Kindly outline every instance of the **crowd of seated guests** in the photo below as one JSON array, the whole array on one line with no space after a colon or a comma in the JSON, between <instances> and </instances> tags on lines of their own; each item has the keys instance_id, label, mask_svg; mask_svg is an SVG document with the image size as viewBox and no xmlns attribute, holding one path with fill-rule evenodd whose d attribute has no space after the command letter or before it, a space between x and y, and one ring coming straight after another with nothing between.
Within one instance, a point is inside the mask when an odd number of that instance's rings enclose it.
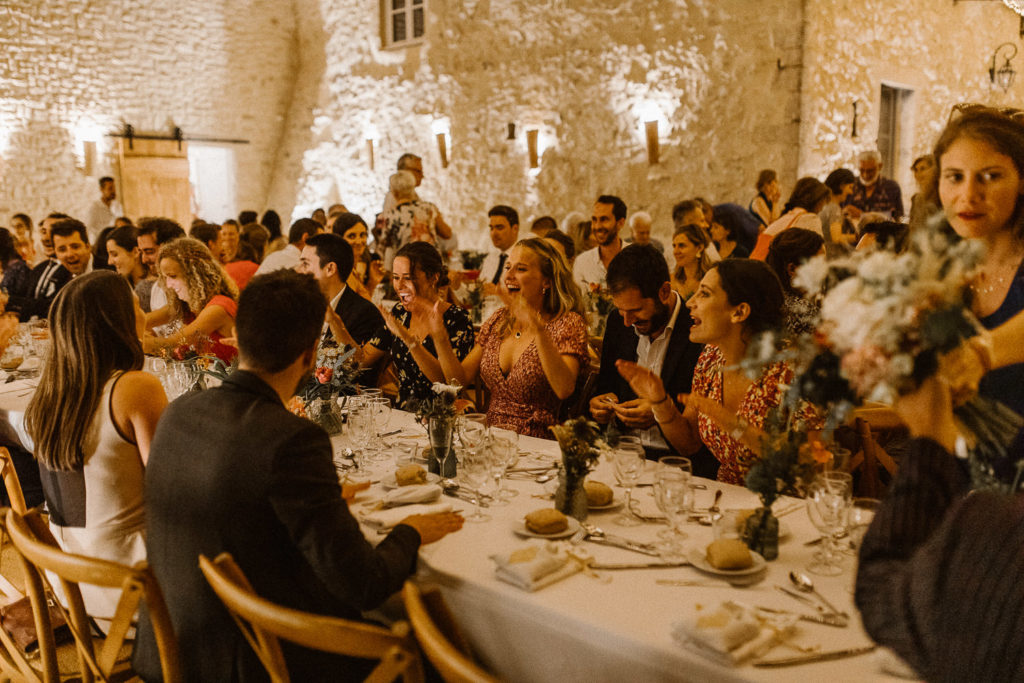
<instances>
[{"instance_id":1,"label":"crowd of seated guests","mask_svg":"<svg viewBox=\"0 0 1024 683\"><path fill-rule=\"evenodd\" d=\"M9 313L20 318L48 317L53 351L26 417L55 534L65 549L129 563L145 556L144 489L147 463L175 445L155 436L167 400L156 379L142 371L144 355L191 345L241 367L209 403L228 415L254 404L296 435L309 428L277 412L324 345L354 346L371 382L393 366L398 406L408 408L433 395L432 383L485 384L489 423L545 439L579 389L595 352L601 359L596 388L579 403L595 420L638 433L649 458L673 452L694 457L695 472L737 485L760 456L765 421L794 375L786 363L772 364L752 379L738 368L756 334L770 330L806 331L816 302L792 283L795 268L821 252L832 258L853 248L902 250L909 233L945 217L945 229L988 246L971 305L981 324L995 335L1024 308L1024 216L1019 189L1024 172L1024 124L996 112L976 110L950 122L931 155L914 161L920 186L911 206L911 226L900 223L902 199L873 153L860 157L860 174L837 168L823 181L799 178L783 207L778 174L762 171L750 207L691 198L672 206L672 263L650 236L651 216L637 211L632 245L625 239L630 221L625 202L611 194L598 197L590 214L568 215L561 230L547 215L532 221L530 237L519 239L519 212L502 204L488 211L492 243L481 284L497 307L478 327L451 296L447 252L455 233L434 204L418 197L423 162L413 155L403 156L374 229L340 203L295 221L285 236L277 212L248 212L218 224L197 220L188 233L169 219L151 218L109 227L93 245L82 222L51 212L35 230L27 214L13 216L11 232L0 228L0 280ZM923 457L912 459L906 477L912 493L937 478L948 484L949 498L896 555L886 550L891 538L869 534L858 596L869 632L892 646L922 673L950 663L907 640L908 623L875 614L881 601L923 610L951 589L936 578L923 595L906 595L910 581L896 581L894 572L915 576L951 548L930 539L946 532L940 516L968 515L962 477L949 457L948 423L912 424ZM387 577L374 586L387 591L407 572L410 549L459 526L449 518L441 528L413 521L397 532L392 560L364 559ZM977 379L979 391L1024 414L1018 361L995 362L991 347ZM591 348L587 306L604 291L613 303L602 346ZM911 494L880 513L886 523L899 524ZM270 334L270 314L296 322L289 334ZM169 522L162 527L157 567L168 561ZM102 593L86 597L97 617L110 614ZM821 420L811 406L799 406L799 418L815 429ZM930 387L927 397L946 413L945 389ZM332 508L333 528L351 529L351 518ZM8 337L14 317L0 318L0 344ZM289 292L302 310L292 311L277 292ZM334 477L322 493L341 499ZM1003 504L976 497L973 506ZM312 456L319 468L330 452Z\"/></svg>"}]
</instances>

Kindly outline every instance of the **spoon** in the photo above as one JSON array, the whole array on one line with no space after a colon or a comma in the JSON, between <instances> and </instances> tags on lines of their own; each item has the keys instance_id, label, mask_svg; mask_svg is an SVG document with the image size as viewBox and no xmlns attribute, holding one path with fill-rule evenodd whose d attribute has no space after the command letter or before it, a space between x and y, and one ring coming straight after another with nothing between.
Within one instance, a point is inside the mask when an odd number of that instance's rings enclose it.
<instances>
[{"instance_id":1,"label":"spoon","mask_svg":"<svg viewBox=\"0 0 1024 683\"><path fill-rule=\"evenodd\" d=\"M543 484L553 479L555 475L551 473L547 473L537 476L535 479L536 483Z\"/></svg>"},{"instance_id":2,"label":"spoon","mask_svg":"<svg viewBox=\"0 0 1024 683\"><path fill-rule=\"evenodd\" d=\"M715 492L713 504L707 509L707 513L711 515L715 514L719 512L719 502L724 492L720 489Z\"/></svg>"},{"instance_id":3,"label":"spoon","mask_svg":"<svg viewBox=\"0 0 1024 683\"><path fill-rule=\"evenodd\" d=\"M844 617L848 617L848 614L839 610L831 603L819 592L815 588L812 579L806 575L792 570L789 574L790 580L799 591L812 594L824 604L834 614Z\"/></svg>"}]
</instances>

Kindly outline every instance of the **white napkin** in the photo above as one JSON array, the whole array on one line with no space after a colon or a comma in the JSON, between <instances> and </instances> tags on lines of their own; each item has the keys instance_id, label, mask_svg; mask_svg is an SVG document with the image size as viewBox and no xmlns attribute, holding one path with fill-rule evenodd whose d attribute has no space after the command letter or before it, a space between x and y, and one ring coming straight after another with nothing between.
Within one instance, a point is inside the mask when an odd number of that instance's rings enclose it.
<instances>
[{"instance_id":1,"label":"white napkin","mask_svg":"<svg viewBox=\"0 0 1024 683\"><path fill-rule=\"evenodd\" d=\"M393 507L417 503L429 503L438 499L442 492L441 487L435 484L424 484L399 487L386 493L383 498L383 503L384 507Z\"/></svg>"},{"instance_id":2,"label":"white napkin","mask_svg":"<svg viewBox=\"0 0 1024 683\"><path fill-rule=\"evenodd\" d=\"M783 618L774 618L769 621L759 618L754 609L729 601L723 603L714 611L701 611L674 624L672 636L682 645L718 662L728 665L737 665L749 659L763 655L776 644L794 632L795 617Z\"/></svg>"},{"instance_id":3,"label":"white napkin","mask_svg":"<svg viewBox=\"0 0 1024 683\"><path fill-rule=\"evenodd\" d=\"M527 591L532 592L553 584L582 570L581 564L553 543L534 543L505 554L492 555L491 558L497 563L496 574L497 578Z\"/></svg>"},{"instance_id":4,"label":"white napkin","mask_svg":"<svg viewBox=\"0 0 1024 683\"><path fill-rule=\"evenodd\" d=\"M382 529L388 529L396 525L408 516L422 514L428 514L452 511L452 503L444 502L430 504L411 505L395 508L379 510L365 514L362 520L367 524Z\"/></svg>"}]
</instances>

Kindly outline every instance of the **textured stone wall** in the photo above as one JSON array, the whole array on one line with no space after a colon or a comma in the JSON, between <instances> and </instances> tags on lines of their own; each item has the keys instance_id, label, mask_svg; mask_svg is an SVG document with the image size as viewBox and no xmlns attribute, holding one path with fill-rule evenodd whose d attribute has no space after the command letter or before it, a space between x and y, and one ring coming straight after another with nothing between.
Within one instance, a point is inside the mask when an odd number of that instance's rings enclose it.
<instances>
[{"instance_id":1,"label":"textured stone wall","mask_svg":"<svg viewBox=\"0 0 1024 683\"><path fill-rule=\"evenodd\" d=\"M96 178L115 169L116 142L102 135L130 122L138 132L167 133L176 124L187 134L247 139L252 143L236 147L238 203L241 208L263 209L291 95L296 64L294 7L290 1L230 0L178 0L174 2L146 0L5 0L0 5L0 160L0 225L5 225L12 211L26 211L37 220L47 211L58 210L81 216L98 196ZM98 158L91 178L75 167L81 137L98 138Z\"/></svg>"},{"instance_id":2,"label":"textured stone wall","mask_svg":"<svg viewBox=\"0 0 1024 683\"><path fill-rule=\"evenodd\" d=\"M881 83L891 83L914 90L910 103L909 126L905 129L907 151L899 168L882 171L902 181L907 209L914 186L909 166L915 157L930 151L954 104L963 102L1021 106L1024 84L1019 77L1007 93L990 85L988 70L997 45L1009 41L1020 46L1020 17L1000 2L958 2L927 0L867 0L835 2L820 0L807 3L807 39L805 44L800 145L800 173L821 176L842 165L856 170L856 153L876 146ZM853 100L859 100L858 137L852 138ZM1012 63L1019 70L1024 70L1024 50Z\"/></svg>"},{"instance_id":3,"label":"textured stone wall","mask_svg":"<svg viewBox=\"0 0 1024 683\"><path fill-rule=\"evenodd\" d=\"M435 201L463 236L463 244L484 243L485 211L496 202L516 206L525 219L547 213L561 220L571 209L589 212L594 198L603 191L621 195L632 210L646 209L656 217L656 229L667 232L671 205L697 193L717 200L749 201L758 169L775 166L786 179L796 177L800 69L777 70L777 59L790 64L800 60L801 0L760 3L747 0L606 0L429 0L427 39L420 47L381 50L377 5L360 0L296 0L301 44L301 65L269 203L284 210L295 202L294 217L339 199L371 221L380 204L398 156L408 150L424 156L426 176L420 195ZM661 164L649 167L640 126L652 109L661 120ZM538 171L528 169L525 130L538 128L543 157ZM450 130L450 166L441 169L434 132L440 118ZM375 169L370 168L366 137L374 137ZM507 123L516 123L516 140L507 140Z\"/></svg>"}]
</instances>

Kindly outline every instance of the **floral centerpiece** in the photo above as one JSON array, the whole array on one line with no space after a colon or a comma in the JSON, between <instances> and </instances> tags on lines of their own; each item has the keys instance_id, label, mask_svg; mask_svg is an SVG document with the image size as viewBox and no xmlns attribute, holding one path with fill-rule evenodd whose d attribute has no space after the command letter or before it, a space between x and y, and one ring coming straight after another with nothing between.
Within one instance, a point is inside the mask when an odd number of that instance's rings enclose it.
<instances>
[{"instance_id":1,"label":"floral centerpiece","mask_svg":"<svg viewBox=\"0 0 1024 683\"><path fill-rule=\"evenodd\" d=\"M483 297L483 284L475 280L473 281L464 282L465 292L463 303L470 311L472 322L479 325L482 321L484 295Z\"/></svg>"},{"instance_id":2,"label":"floral centerpiece","mask_svg":"<svg viewBox=\"0 0 1024 683\"><path fill-rule=\"evenodd\" d=\"M582 417L577 417L550 428L559 444L562 457L562 465L559 472L559 486L555 498L556 507L561 511L582 521L587 517L588 508L586 494L583 484L586 477L596 464L601 452L607 450L607 445L602 437L599 425Z\"/></svg>"},{"instance_id":3,"label":"floral centerpiece","mask_svg":"<svg viewBox=\"0 0 1024 683\"><path fill-rule=\"evenodd\" d=\"M357 393L358 389L356 381L361 372L358 361L355 357L355 348L345 350L336 345L321 345L317 355L317 361L313 376L304 389L302 397L305 414L331 434L339 434L342 430L342 420L341 409L337 401L339 396Z\"/></svg>"},{"instance_id":4,"label":"floral centerpiece","mask_svg":"<svg viewBox=\"0 0 1024 683\"><path fill-rule=\"evenodd\" d=\"M426 399L411 402L410 406L417 416L417 420L426 428L430 445L431 455L428 461L428 471L450 478L456 476L457 464L452 454L455 418L457 413L456 400L461 387L457 384L451 385L435 382L432 386L434 395Z\"/></svg>"},{"instance_id":5,"label":"floral centerpiece","mask_svg":"<svg viewBox=\"0 0 1024 683\"><path fill-rule=\"evenodd\" d=\"M586 282L583 290L585 307L589 314L590 329L592 336L603 337L607 322L608 316L613 306L610 291L599 283L591 282Z\"/></svg>"}]
</instances>

